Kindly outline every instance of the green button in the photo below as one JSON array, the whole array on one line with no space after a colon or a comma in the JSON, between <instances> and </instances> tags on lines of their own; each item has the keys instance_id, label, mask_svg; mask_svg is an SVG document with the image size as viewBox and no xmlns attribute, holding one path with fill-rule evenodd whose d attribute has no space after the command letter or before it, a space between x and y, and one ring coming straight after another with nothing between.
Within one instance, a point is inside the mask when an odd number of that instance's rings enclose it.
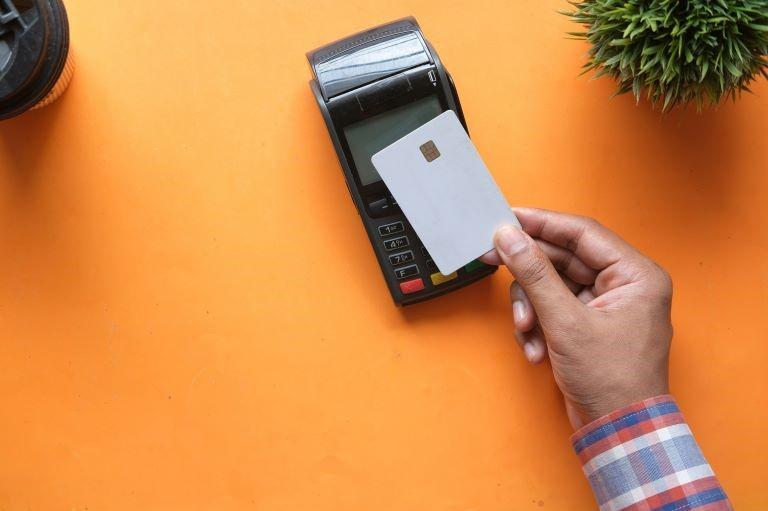
<instances>
[{"instance_id":1,"label":"green button","mask_svg":"<svg viewBox=\"0 0 768 511\"><path fill-rule=\"evenodd\" d=\"M487 265L478 260L474 260L466 265L465 266L464 268L466 272L473 272L483 268L487 268Z\"/></svg>"}]
</instances>

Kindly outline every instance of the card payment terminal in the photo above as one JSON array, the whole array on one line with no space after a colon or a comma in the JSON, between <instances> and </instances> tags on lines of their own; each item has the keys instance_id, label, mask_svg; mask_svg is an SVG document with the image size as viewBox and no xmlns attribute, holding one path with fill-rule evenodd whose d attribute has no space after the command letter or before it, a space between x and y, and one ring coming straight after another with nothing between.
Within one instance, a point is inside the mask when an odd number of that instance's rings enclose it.
<instances>
[{"instance_id":1,"label":"card payment terminal","mask_svg":"<svg viewBox=\"0 0 768 511\"><path fill-rule=\"evenodd\" d=\"M370 29L319 48L306 54L314 76L310 84L328 129L344 173L345 180L374 250L395 303L399 305L407 305L438 296L457 289L493 273L496 268L474 261L450 275L442 275L382 181L371 161L372 155L448 109L455 111L466 130L466 123L452 79L441 63L435 51L423 36L415 18L409 17Z\"/></svg>"}]
</instances>

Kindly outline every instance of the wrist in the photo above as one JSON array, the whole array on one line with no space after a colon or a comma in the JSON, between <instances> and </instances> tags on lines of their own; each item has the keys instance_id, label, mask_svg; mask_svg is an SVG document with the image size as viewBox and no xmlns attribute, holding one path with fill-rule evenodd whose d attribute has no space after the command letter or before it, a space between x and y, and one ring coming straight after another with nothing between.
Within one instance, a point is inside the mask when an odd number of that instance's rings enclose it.
<instances>
[{"instance_id":1,"label":"wrist","mask_svg":"<svg viewBox=\"0 0 768 511\"><path fill-rule=\"evenodd\" d=\"M574 408L580 423L578 427L584 426L613 412L642 401L659 396L664 396L669 394L667 378L657 379L649 384L629 386L623 389L618 386L614 386L613 390L603 392L601 396L585 404L577 404Z\"/></svg>"}]
</instances>

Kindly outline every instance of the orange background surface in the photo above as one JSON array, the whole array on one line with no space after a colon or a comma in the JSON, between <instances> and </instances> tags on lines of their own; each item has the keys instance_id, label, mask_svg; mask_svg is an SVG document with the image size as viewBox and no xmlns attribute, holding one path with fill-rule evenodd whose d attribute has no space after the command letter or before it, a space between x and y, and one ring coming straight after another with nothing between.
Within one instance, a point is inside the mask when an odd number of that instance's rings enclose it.
<instances>
[{"instance_id":1,"label":"orange background surface","mask_svg":"<svg viewBox=\"0 0 768 511\"><path fill-rule=\"evenodd\" d=\"M752 95L699 116L689 111L662 117L629 97L610 99L613 82L577 77L587 45L563 38L571 23L555 12L565 1L466 2L318 2L189 1L133 2L69 0L68 4L78 67L68 93L54 105L0 125L0 509L293 510L584 510L595 504L568 442L570 429L548 366L530 367L513 341L507 271L440 299L404 310L394 308L342 178L337 159L307 84L310 74L303 52L369 26L413 13L455 78L473 138L510 202L594 215L669 269L675 281L672 386L699 441L738 510L765 510L768 400L768 170L766 162L768 87L762 80Z\"/></svg>"}]
</instances>

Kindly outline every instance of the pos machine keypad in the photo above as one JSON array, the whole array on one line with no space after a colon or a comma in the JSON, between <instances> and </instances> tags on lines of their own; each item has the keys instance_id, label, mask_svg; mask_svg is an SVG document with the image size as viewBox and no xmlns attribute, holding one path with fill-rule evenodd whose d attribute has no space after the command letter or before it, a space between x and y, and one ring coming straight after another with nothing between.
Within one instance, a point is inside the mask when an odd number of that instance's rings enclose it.
<instances>
[{"instance_id":1,"label":"pos machine keypad","mask_svg":"<svg viewBox=\"0 0 768 511\"><path fill-rule=\"evenodd\" d=\"M418 238L409 223L404 218L401 220L385 221L377 226L380 241L387 255L391 273L399 282L401 291L405 294L412 294L424 290L427 285L438 287L457 280L461 274L467 274L486 267L478 261L473 261L460 270L449 275L441 274L426 248L418 242ZM416 243L415 247L411 242L412 238Z\"/></svg>"}]
</instances>

